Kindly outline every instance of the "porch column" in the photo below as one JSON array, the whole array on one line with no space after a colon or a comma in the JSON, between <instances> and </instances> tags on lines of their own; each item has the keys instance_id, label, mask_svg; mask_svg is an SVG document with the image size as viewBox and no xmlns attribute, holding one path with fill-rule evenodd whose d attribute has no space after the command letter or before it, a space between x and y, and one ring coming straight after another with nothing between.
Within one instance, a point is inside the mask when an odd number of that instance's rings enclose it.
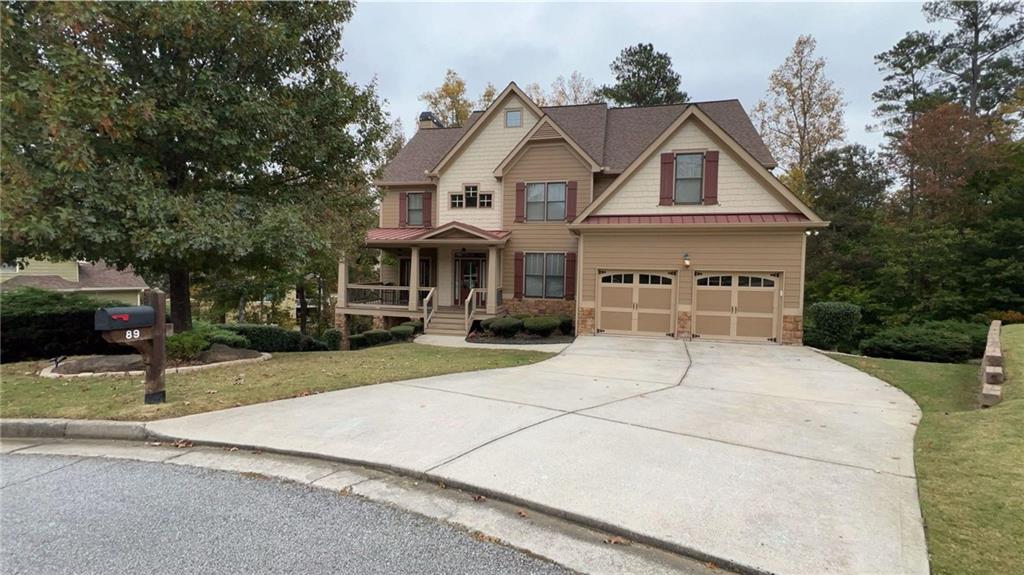
<instances>
[{"instance_id":1,"label":"porch column","mask_svg":"<svg viewBox=\"0 0 1024 575\"><path fill-rule=\"evenodd\" d=\"M411 254L409 276L409 297L408 310L415 311L417 306L419 283L419 262L420 248L414 245L411 249Z\"/></svg>"},{"instance_id":2,"label":"porch column","mask_svg":"<svg viewBox=\"0 0 1024 575\"><path fill-rule=\"evenodd\" d=\"M347 307L347 297L348 269L346 257L342 256L339 260L338 267L338 278L337 307Z\"/></svg>"},{"instance_id":3,"label":"porch column","mask_svg":"<svg viewBox=\"0 0 1024 575\"><path fill-rule=\"evenodd\" d=\"M495 246L490 246L487 262L486 310L487 314L493 314L497 313L497 299L498 273L498 267L497 263L498 257L498 248Z\"/></svg>"}]
</instances>

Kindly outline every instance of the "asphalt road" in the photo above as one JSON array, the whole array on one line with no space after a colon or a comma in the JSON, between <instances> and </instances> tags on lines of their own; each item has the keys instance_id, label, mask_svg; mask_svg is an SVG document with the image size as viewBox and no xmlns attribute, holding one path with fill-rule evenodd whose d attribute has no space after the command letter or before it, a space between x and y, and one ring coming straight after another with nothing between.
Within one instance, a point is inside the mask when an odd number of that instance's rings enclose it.
<instances>
[{"instance_id":1,"label":"asphalt road","mask_svg":"<svg viewBox=\"0 0 1024 575\"><path fill-rule=\"evenodd\" d=\"M477 540L456 528L389 506L320 489L264 478L189 467L121 460L32 455L0 455L0 563L4 573L359 573L417 574L566 573L563 568L503 546Z\"/></svg>"}]
</instances>

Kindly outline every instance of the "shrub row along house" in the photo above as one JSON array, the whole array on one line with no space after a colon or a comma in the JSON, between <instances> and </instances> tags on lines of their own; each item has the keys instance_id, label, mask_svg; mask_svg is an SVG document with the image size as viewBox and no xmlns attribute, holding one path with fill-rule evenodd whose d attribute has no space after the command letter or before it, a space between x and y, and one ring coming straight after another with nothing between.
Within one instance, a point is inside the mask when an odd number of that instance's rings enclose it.
<instances>
[{"instance_id":1,"label":"shrub row along house","mask_svg":"<svg viewBox=\"0 0 1024 575\"><path fill-rule=\"evenodd\" d=\"M474 112L464 127L444 128L428 113L421 115L419 130L383 172L380 224L367 233L366 246L381 249L380 285L349 284L345 263L339 266L338 326L353 314L374 316L380 325L408 317L423 318L426 332L466 332L472 321L506 313L565 313L575 318L578 335L607 333L799 343L802 334L805 231L827 225L769 172L776 164L738 100L613 109L604 104L538 107L513 82L483 112Z\"/></svg>"}]
</instances>

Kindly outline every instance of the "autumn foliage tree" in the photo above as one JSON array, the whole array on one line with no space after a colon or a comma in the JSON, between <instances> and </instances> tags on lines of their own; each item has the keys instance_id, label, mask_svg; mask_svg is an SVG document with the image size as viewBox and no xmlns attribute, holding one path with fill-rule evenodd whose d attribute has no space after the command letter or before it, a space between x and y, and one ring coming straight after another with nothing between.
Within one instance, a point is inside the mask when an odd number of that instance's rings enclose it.
<instances>
[{"instance_id":1,"label":"autumn foliage tree","mask_svg":"<svg viewBox=\"0 0 1024 575\"><path fill-rule=\"evenodd\" d=\"M387 124L374 87L354 85L340 69L342 27L354 13L352 3L175 3L171 2L61 3L5 2L2 6L2 166L3 202L0 213L4 261L19 257L99 260L134 268L169 285L175 330L190 329L191 276L226 270L301 270L313 258L333 257L362 238L373 204L368 167L377 164Z\"/></svg>"},{"instance_id":2,"label":"autumn foliage tree","mask_svg":"<svg viewBox=\"0 0 1024 575\"><path fill-rule=\"evenodd\" d=\"M461 126L467 121L472 111L472 103L466 95L466 84L459 74L452 69L448 69L440 86L419 96L420 101L424 102L437 119L446 126ZM493 99L493 93L488 99Z\"/></svg>"}]
</instances>

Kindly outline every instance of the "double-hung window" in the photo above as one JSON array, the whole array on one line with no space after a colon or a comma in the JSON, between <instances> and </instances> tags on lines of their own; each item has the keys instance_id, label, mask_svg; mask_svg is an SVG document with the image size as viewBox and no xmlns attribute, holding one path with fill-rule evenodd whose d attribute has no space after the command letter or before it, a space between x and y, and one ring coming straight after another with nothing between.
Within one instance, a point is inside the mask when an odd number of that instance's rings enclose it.
<instances>
[{"instance_id":1,"label":"double-hung window","mask_svg":"<svg viewBox=\"0 0 1024 575\"><path fill-rule=\"evenodd\" d=\"M675 162L674 204L700 204L702 198L703 176L703 153L685 153L676 155Z\"/></svg>"},{"instance_id":2,"label":"double-hung window","mask_svg":"<svg viewBox=\"0 0 1024 575\"><path fill-rule=\"evenodd\" d=\"M528 183L526 191L526 221L557 221L565 219L566 199L566 182L548 182L546 183Z\"/></svg>"},{"instance_id":3,"label":"double-hung window","mask_svg":"<svg viewBox=\"0 0 1024 575\"><path fill-rule=\"evenodd\" d=\"M565 291L565 253L525 253L524 258L524 270L525 274L524 293L525 297L550 298L563 298Z\"/></svg>"},{"instance_id":4,"label":"double-hung window","mask_svg":"<svg viewBox=\"0 0 1024 575\"><path fill-rule=\"evenodd\" d=\"M411 226L423 226L423 193L408 193L406 196L406 225Z\"/></svg>"}]
</instances>

